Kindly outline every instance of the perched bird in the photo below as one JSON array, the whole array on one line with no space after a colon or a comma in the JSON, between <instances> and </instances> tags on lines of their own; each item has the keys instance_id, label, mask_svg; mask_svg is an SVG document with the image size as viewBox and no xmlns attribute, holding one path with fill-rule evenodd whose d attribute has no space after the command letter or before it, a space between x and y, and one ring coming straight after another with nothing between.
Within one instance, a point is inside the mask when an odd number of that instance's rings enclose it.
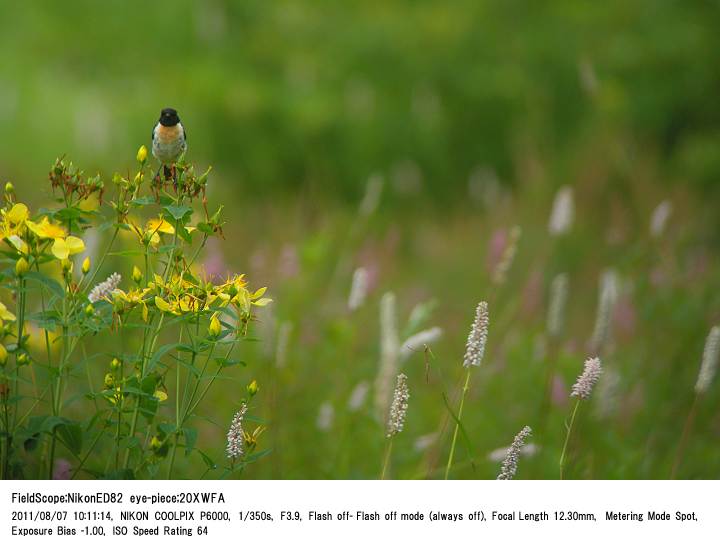
<instances>
[{"instance_id":1,"label":"perched bird","mask_svg":"<svg viewBox=\"0 0 720 549\"><path fill-rule=\"evenodd\" d=\"M172 108L166 108L161 111L159 120L152 132L152 150L153 156L159 160L164 168L165 178L169 178L172 172L171 167L186 150L187 146L186 134L176 110Z\"/></svg>"}]
</instances>

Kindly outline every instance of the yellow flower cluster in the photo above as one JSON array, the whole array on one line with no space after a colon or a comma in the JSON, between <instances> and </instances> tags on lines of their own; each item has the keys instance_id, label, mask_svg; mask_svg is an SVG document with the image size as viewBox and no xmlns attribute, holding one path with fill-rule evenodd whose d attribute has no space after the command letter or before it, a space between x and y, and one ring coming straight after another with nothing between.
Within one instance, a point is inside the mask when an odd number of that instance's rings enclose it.
<instances>
[{"instance_id":1,"label":"yellow flower cluster","mask_svg":"<svg viewBox=\"0 0 720 549\"><path fill-rule=\"evenodd\" d=\"M84 242L76 236L68 235L66 230L61 226L50 221L46 215L38 222L32 221L29 217L29 210L25 204L17 203L11 207L0 210L0 238L7 242L23 256L27 256L30 249L28 242L34 240L39 243L45 241L52 241L50 251L58 260L64 260L71 256L82 252L85 248Z\"/></svg>"},{"instance_id":2,"label":"yellow flower cluster","mask_svg":"<svg viewBox=\"0 0 720 549\"><path fill-rule=\"evenodd\" d=\"M105 299L114 305L115 312L120 313L128 312L138 306L142 308L143 319L147 322L149 313L149 303L163 313L171 314L177 316L188 313L196 313L229 306L234 306L240 320L247 321L250 317L252 307L263 307L273 300L263 297L266 291L265 287L252 292L247 289L247 282L243 275L237 275L223 283L218 285L198 281L187 272L183 276L175 275L167 282L156 273L146 287L125 291L117 288ZM215 316L215 322L219 322Z\"/></svg>"}]
</instances>

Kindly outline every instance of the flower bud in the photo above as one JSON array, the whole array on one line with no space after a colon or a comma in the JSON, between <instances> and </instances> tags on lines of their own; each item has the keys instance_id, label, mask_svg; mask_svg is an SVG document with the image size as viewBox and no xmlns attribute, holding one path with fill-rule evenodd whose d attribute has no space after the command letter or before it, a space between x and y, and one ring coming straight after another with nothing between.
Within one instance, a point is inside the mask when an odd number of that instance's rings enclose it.
<instances>
[{"instance_id":1,"label":"flower bud","mask_svg":"<svg viewBox=\"0 0 720 549\"><path fill-rule=\"evenodd\" d=\"M142 172L138 172L135 176L133 182L136 187L140 186L144 179L143 173Z\"/></svg>"},{"instance_id":2,"label":"flower bud","mask_svg":"<svg viewBox=\"0 0 720 549\"><path fill-rule=\"evenodd\" d=\"M256 380L253 380L246 388L249 395L251 397L255 396L259 390L258 385Z\"/></svg>"},{"instance_id":3,"label":"flower bud","mask_svg":"<svg viewBox=\"0 0 720 549\"><path fill-rule=\"evenodd\" d=\"M208 331L209 337L216 338L220 335L222 328L221 324L218 318L218 312L212 315L209 326Z\"/></svg>"},{"instance_id":4,"label":"flower bud","mask_svg":"<svg viewBox=\"0 0 720 549\"><path fill-rule=\"evenodd\" d=\"M121 360L120 360L116 357L114 358L113 358L110 364L111 369L115 370L119 368L122 364Z\"/></svg>"},{"instance_id":5,"label":"flower bud","mask_svg":"<svg viewBox=\"0 0 720 549\"><path fill-rule=\"evenodd\" d=\"M15 192L14 186L11 182L7 182L5 185L5 191L6 193L11 194Z\"/></svg>"},{"instance_id":6,"label":"flower bud","mask_svg":"<svg viewBox=\"0 0 720 549\"><path fill-rule=\"evenodd\" d=\"M113 374L111 373L107 373L104 378L104 383L105 387L109 389L113 387L115 383L115 378Z\"/></svg>"},{"instance_id":7,"label":"flower bud","mask_svg":"<svg viewBox=\"0 0 720 549\"><path fill-rule=\"evenodd\" d=\"M17 357L17 364L20 365L24 365L29 364L30 360L30 357L26 354L28 353L20 353Z\"/></svg>"},{"instance_id":8,"label":"flower bud","mask_svg":"<svg viewBox=\"0 0 720 549\"><path fill-rule=\"evenodd\" d=\"M15 265L15 272L17 276L22 276L29 271L29 264L25 258L21 257L22 258L18 259Z\"/></svg>"},{"instance_id":9,"label":"flower bud","mask_svg":"<svg viewBox=\"0 0 720 549\"><path fill-rule=\"evenodd\" d=\"M94 306L92 304L88 304L85 308L85 314L88 316L92 316L95 312Z\"/></svg>"},{"instance_id":10,"label":"flower bud","mask_svg":"<svg viewBox=\"0 0 720 549\"><path fill-rule=\"evenodd\" d=\"M153 436L150 442L150 448L154 451L155 451L161 448L163 444L161 440L156 436Z\"/></svg>"},{"instance_id":11,"label":"flower bud","mask_svg":"<svg viewBox=\"0 0 720 549\"><path fill-rule=\"evenodd\" d=\"M142 271L136 266L133 266L132 274L132 278L134 282L138 284L142 281L143 275Z\"/></svg>"},{"instance_id":12,"label":"flower bud","mask_svg":"<svg viewBox=\"0 0 720 549\"><path fill-rule=\"evenodd\" d=\"M146 161L148 153L148 150L145 145L142 145L138 150L137 155L136 157L138 162L142 164Z\"/></svg>"},{"instance_id":13,"label":"flower bud","mask_svg":"<svg viewBox=\"0 0 720 549\"><path fill-rule=\"evenodd\" d=\"M7 361L8 355L8 353L5 347L1 344L0 345L0 365L5 365Z\"/></svg>"},{"instance_id":14,"label":"flower bud","mask_svg":"<svg viewBox=\"0 0 720 549\"><path fill-rule=\"evenodd\" d=\"M88 256L83 260L81 269L83 275L87 274L90 270L91 266L91 261L89 256Z\"/></svg>"}]
</instances>

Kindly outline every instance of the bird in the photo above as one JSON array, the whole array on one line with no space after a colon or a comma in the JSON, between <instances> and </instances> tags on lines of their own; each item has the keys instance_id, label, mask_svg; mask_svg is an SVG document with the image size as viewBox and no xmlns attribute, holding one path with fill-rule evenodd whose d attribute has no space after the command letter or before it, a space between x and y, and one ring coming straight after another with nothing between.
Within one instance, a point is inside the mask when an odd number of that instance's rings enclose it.
<instances>
[{"instance_id":1,"label":"bird","mask_svg":"<svg viewBox=\"0 0 720 549\"><path fill-rule=\"evenodd\" d=\"M160 161L161 165L164 170L165 178L169 179L172 173L171 167L187 149L187 135L176 110L169 107L162 110L158 121L152 131L152 152L154 157Z\"/></svg>"}]
</instances>

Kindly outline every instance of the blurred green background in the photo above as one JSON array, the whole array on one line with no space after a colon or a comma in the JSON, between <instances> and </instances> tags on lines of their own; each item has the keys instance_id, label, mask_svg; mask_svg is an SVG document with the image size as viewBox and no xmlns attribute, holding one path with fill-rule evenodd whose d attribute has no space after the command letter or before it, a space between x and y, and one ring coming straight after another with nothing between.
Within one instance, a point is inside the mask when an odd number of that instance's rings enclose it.
<instances>
[{"instance_id":1,"label":"blurred green background","mask_svg":"<svg viewBox=\"0 0 720 549\"><path fill-rule=\"evenodd\" d=\"M406 429L395 442L393 477L435 477L448 449L447 432L428 451L416 439L436 432L444 417L443 391L451 395L460 378L464 343L477 300L490 298L491 324L487 363L473 380L464 422L472 447L459 447L455 476L494 478L499 466L485 458L489 451L508 444L525 423L535 427L539 452L521 464L521 478L554 478L569 404L558 398L542 427L536 424L549 355L568 388L581 369L596 312L599 273L614 267L622 281L606 363L621 376L610 413L583 415L571 475L590 478L667 478L688 409L707 331L720 320L719 266L720 93L720 3L661 0L624 2L411 1L143 2L139 1L0 3L0 178L13 181L24 201L37 205L50 196L45 176L51 161L63 153L89 172L129 171L163 106L176 107L189 134L189 161L214 167L210 202L226 204L226 238L205 257L208 270L247 272L254 287L268 285L275 303L255 327L258 341L242 350L249 367L220 390L205 412L216 420L201 435L202 446L221 460L226 428L249 379L260 383L257 414L271 422L262 446L274 451L245 472L259 478L372 478L379 475L384 439L370 403L350 411L346 402L357 383L376 379L379 353L378 301L385 291L396 292L401 331L413 306L433 299L438 304L420 327L439 326L445 332L428 357L418 351L404 363L412 394ZM720 399L716 382L700 404L680 476L716 478L720 461ZM554 356L542 351L548 286L559 271L570 274L569 326ZM573 187L577 217L570 235L552 239L546 230L554 195L561 184ZM524 230L505 284L493 284L490 278L510 228L517 225ZM367 304L350 314L345 306L353 272L359 266L371 273ZM660 237L648 234L652 211L665 199L673 205L669 224ZM367 216L357 213L369 179L383 182L378 208ZM197 478L205 471L198 457L183 462L184 475ZM111 266L128 274L130 266Z\"/></svg>"}]
</instances>

